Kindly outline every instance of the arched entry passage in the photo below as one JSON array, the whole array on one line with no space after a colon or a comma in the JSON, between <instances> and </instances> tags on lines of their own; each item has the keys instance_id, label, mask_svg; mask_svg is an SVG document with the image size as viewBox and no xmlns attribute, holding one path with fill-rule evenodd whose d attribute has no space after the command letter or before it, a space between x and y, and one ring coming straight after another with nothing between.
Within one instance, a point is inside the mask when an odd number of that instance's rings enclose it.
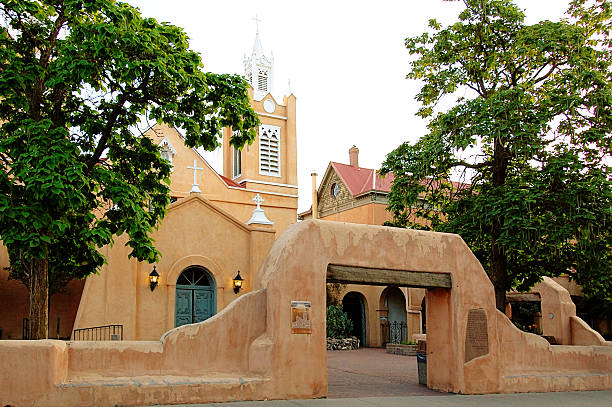
<instances>
[{"instance_id":1,"label":"arched entry passage","mask_svg":"<svg viewBox=\"0 0 612 407\"><path fill-rule=\"evenodd\" d=\"M399 343L403 341L407 341L408 332L406 304L406 298L403 292L397 287L387 287L381 294L381 308L387 311L386 322L383 327L383 342Z\"/></svg>"},{"instance_id":2,"label":"arched entry passage","mask_svg":"<svg viewBox=\"0 0 612 407\"><path fill-rule=\"evenodd\" d=\"M364 298L360 293L354 292L350 292L345 295L342 301L343 311L346 312L353 323L353 330L350 334L360 339L361 346L366 346L366 328L367 324L366 317L366 308Z\"/></svg>"},{"instance_id":3,"label":"arched entry passage","mask_svg":"<svg viewBox=\"0 0 612 407\"><path fill-rule=\"evenodd\" d=\"M216 307L215 282L213 277L205 268L198 266L192 266L185 269L178 278L176 286L175 323L176 327L184 325L203 321L215 314Z\"/></svg>"}]
</instances>

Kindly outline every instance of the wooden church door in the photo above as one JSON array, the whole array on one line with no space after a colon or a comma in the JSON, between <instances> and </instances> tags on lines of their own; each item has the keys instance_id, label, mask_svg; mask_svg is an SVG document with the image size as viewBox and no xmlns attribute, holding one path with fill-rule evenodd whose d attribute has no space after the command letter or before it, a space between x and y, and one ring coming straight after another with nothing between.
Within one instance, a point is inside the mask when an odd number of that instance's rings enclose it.
<instances>
[{"instance_id":1,"label":"wooden church door","mask_svg":"<svg viewBox=\"0 0 612 407\"><path fill-rule=\"evenodd\" d=\"M203 321L215 314L216 307L215 288L215 284L214 280L208 271L201 267L193 266L184 270L177 280L176 289L175 318L175 326L179 326Z\"/></svg>"}]
</instances>

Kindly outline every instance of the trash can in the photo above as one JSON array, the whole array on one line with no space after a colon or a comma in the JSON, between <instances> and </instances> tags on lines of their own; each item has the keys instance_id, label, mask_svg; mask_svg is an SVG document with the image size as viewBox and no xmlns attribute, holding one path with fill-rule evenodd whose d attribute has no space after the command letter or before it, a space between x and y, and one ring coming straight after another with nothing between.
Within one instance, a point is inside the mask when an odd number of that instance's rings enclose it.
<instances>
[{"instance_id":1,"label":"trash can","mask_svg":"<svg viewBox=\"0 0 612 407\"><path fill-rule=\"evenodd\" d=\"M427 385L427 366L426 345L426 341L419 340L417 350L417 354L416 356L417 360L418 376L419 384L423 385Z\"/></svg>"}]
</instances>

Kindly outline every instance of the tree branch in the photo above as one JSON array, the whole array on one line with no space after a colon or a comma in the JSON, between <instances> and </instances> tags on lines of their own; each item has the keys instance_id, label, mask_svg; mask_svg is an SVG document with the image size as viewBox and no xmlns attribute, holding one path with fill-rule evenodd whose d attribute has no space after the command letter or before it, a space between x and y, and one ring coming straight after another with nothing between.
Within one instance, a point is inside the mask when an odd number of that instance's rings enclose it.
<instances>
[{"instance_id":1,"label":"tree branch","mask_svg":"<svg viewBox=\"0 0 612 407\"><path fill-rule=\"evenodd\" d=\"M106 148L109 139L111 135L116 121L123 108L123 104L124 105L128 98L127 93L122 93L118 98L117 102L112 110L104 128L102 131L100 139L96 148L93 154L90 158L87 165L88 169L88 172L90 172L98 162L102 154Z\"/></svg>"}]
</instances>

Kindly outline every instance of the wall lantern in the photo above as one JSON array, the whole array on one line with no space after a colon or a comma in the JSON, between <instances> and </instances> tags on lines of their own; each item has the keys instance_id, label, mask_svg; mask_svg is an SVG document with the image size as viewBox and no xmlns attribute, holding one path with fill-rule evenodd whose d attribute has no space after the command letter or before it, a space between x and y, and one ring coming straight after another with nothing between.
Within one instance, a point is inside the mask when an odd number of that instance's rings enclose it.
<instances>
[{"instance_id":1,"label":"wall lantern","mask_svg":"<svg viewBox=\"0 0 612 407\"><path fill-rule=\"evenodd\" d=\"M156 270L156 266L154 266L153 270L149 275L149 284L151 291L155 291L154 290L158 284L160 275L159 274Z\"/></svg>"},{"instance_id":2,"label":"wall lantern","mask_svg":"<svg viewBox=\"0 0 612 407\"><path fill-rule=\"evenodd\" d=\"M240 273L239 269L238 272L236 276L234 277L233 281L234 289L234 293L237 294L240 290L243 284L243 279L240 274Z\"/></svg>"}]
</instances>

